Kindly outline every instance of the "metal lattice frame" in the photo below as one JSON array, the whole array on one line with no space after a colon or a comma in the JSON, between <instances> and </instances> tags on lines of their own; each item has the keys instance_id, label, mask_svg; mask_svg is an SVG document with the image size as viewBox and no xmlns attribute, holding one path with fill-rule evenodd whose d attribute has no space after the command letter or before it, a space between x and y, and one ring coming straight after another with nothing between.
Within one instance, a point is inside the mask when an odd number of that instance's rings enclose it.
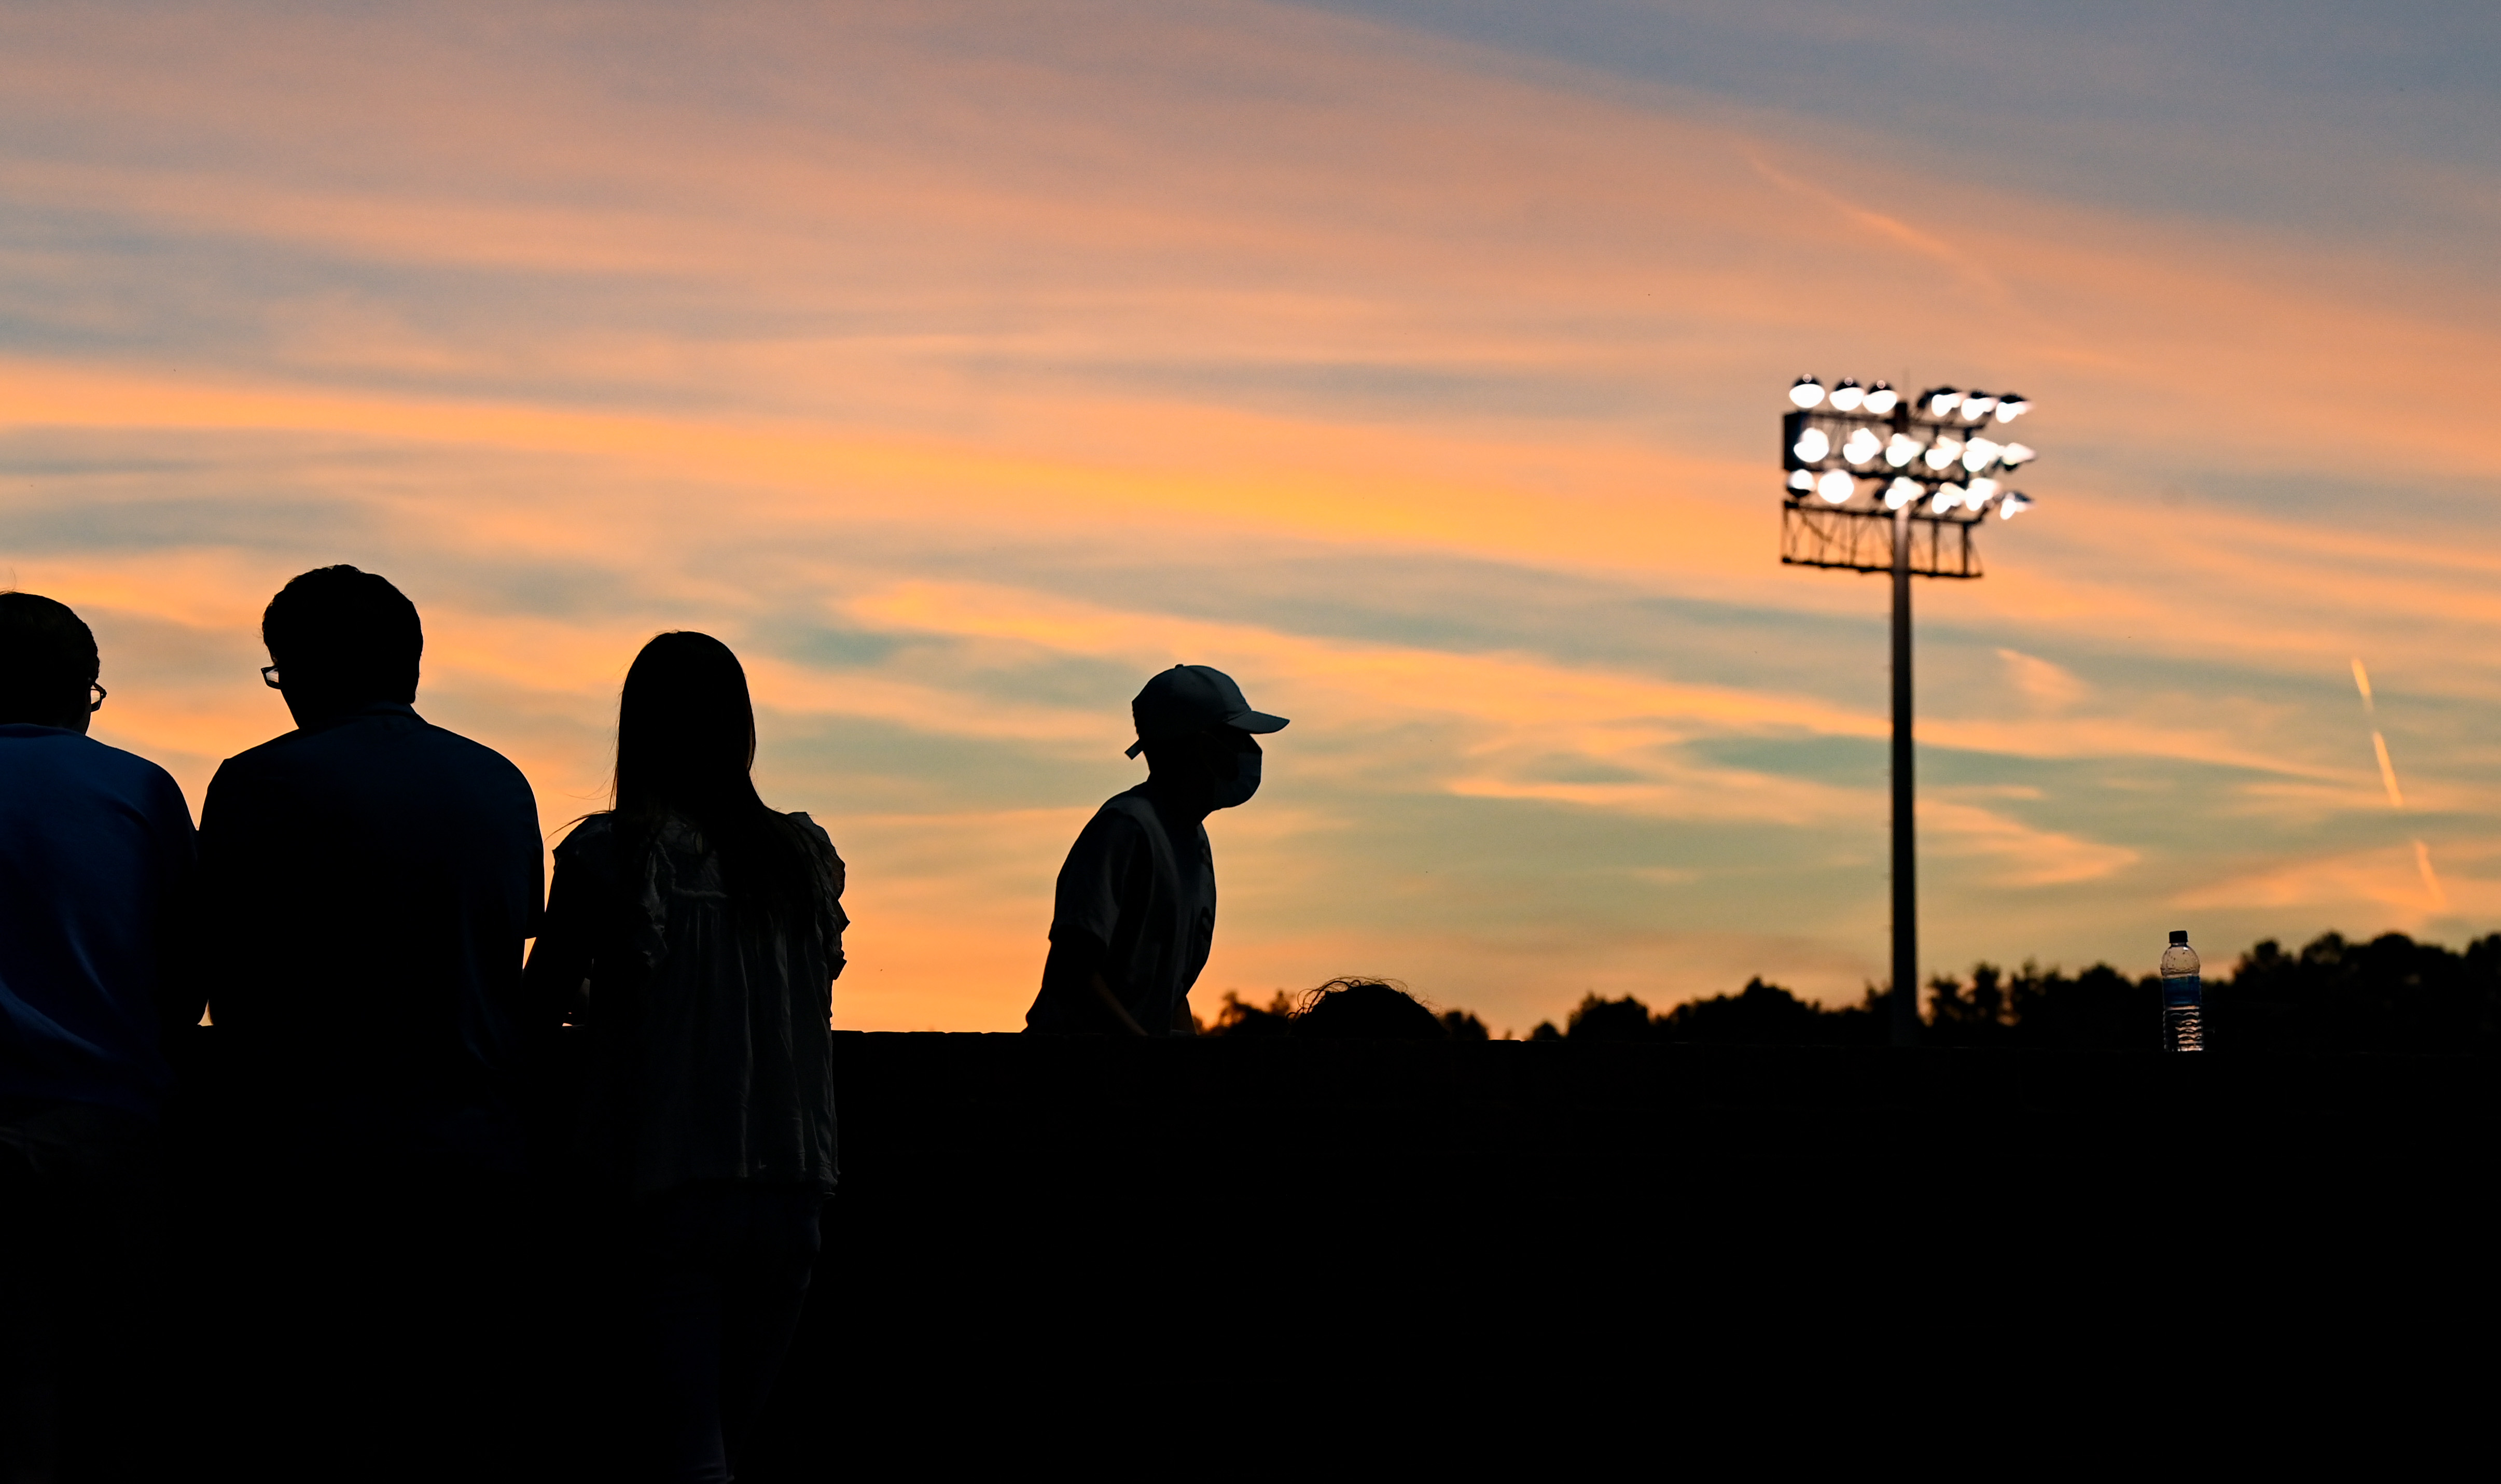
<instances>
[{"instance_id":1,"label":"metal lattice frame","mask_svg":"<svg viewBox=\"0 0 2501 1484\"><path fill-rule=\"evenodd\" d=\"M1794 495L1784 502L1781 560L1784 564L1872 573L1891 573L1894 514L1887 511L1831 507ZM1982 518L1914 513L1909 516L1909 561L1912 575L1961 579L1978 578L1984 575L1972 529Z\"/></svg>"}]
</instances>

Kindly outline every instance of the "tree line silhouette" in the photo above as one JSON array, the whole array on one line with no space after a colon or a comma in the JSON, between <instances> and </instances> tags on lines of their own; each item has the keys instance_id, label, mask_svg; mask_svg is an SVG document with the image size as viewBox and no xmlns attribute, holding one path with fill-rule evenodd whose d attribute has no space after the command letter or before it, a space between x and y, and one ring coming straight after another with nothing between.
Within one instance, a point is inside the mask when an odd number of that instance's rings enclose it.
<instances>
[{"instance_id":1,"label":"tree line silhouette","mask_svg":"<svg viewBox=\"0 0 2501 1484\"><path fill-rule=\"evenodd\" d=\"M2460 952L2392 933L2359 943L2331 931L2291 954L2270 938L2243 953L2229 975L2208 975L2203 987L2209 1045L2224 1051L2485 1053L2501 1050L2501 933L2476 939ZM2157 1044L2159 977L2131 978L2105 963L2071 974L2028 961L2016 971L1982 962L1965 977L1938 976L1928 983L1922 1019L1927 1043L1939 1046L2140 1050ZM1890 1034L1883 992L1870 985L1860 1004L1826 1008L1756 976L1739 991L1653 1011L1639 999L1585 997L1560 1027L1542 1021L1527 1039L1784 1045L1884 1045ZM1297 1006L1284 991L1262 1007L1227 992L1208 1035L1285 1035ZM1478 1016L1455 1008L1439 1014L1453 1039L1484 1039L1489 1034Z\"/></svg>"}]
</instances>

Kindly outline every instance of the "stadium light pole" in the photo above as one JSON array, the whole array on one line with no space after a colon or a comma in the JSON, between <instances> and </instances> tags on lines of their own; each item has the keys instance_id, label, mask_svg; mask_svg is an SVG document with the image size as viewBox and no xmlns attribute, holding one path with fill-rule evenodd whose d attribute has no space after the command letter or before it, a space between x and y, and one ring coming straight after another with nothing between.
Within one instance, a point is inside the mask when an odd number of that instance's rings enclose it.
<instances>
[{"instance_id":1,"label":"stadium light pole","mask_svg":"<svg viewBox=\"0 0 2501 1484\"><path fill-rule=\"evenodd\" d=\"M2034 449L1995 437L2031 409L2022 396L1937 387L1907 400L1882 379L1865 388L1848 379L1829 388L1810 375L1790 387L1792 410L1784 416L1783 564L1891 575L1891 799L1892 973L1889 1039L1896 1047L1916 1044L1918 1037L1911 604L1912 577L1975 579L1982 576L1974 530L1992 511L2007 520L2035 503L2000 478L2035 458Z\"/></svg>"}]
</instances>

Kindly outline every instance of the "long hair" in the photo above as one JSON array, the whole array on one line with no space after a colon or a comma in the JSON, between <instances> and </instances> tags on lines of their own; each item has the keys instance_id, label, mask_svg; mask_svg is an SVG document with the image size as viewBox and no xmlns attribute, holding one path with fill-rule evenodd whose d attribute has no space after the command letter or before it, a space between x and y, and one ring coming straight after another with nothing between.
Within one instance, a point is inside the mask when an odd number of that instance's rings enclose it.
<instances>
[{"instance_id":1,"label":"long hair","mask_svg":"<svg viewBox=\"0 0 2501 1484\"><path fill-rule=\"evenodd\" d=\"M708 634L671 631L652 638L633 660L621 691L612 803L618 817L620 846L639 851L672 816L691 826L719 860L731 897L787 924L806 923L828 870L796 823L763 804L750 777L757 741L752 705L743 667L729 647Z\"/></svg>"}]
</instances>

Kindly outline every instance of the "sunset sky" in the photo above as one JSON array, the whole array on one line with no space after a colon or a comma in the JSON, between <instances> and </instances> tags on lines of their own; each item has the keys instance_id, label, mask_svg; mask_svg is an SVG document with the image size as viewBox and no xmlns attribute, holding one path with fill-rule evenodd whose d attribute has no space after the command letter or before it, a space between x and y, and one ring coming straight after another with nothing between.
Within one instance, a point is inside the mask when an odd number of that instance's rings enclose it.
<instances>
[{"instance_id":1,"label":"sunset sky","mask_svg":"<svg viewBox=\"0 0 2501 1484\"><path fill-rule=\"evenodd\" d=\"M94 735L164 763L196 808L218 761L289 726L256 675L258 611L294 572L343 560L387 575L419 605L429 636L418 710L520 763L550 833L602 803L618 680L650 633L696 627L740 650L758 701L764 796L825 822L851 866L845 1028L1014 1029L1033 995L1060 856L1097 802L1133 782L1127 699L1164 665L1215 664L1286 717L1255 802L1211 820L1223 898L1199 1006L1370 973L1520 1033L1594 992L1664 1005L1766 977L1836 1003L1887 975L1884 581L1779 564L1779 413L1798 373L2020 390L2039 509L1984 531L1984 580L1917 588L1923 959L1932 973L1985 959L2151 969L2171 927L2222 962L2256 939L2403 931L2454 943L2501 926L2501 483L2490 471L2501 345L2501 8L2463 4L1347 4L57 6L0 2L0 582L71 603L98 631L111 696Z\"/></svg>"}]
</instances>

